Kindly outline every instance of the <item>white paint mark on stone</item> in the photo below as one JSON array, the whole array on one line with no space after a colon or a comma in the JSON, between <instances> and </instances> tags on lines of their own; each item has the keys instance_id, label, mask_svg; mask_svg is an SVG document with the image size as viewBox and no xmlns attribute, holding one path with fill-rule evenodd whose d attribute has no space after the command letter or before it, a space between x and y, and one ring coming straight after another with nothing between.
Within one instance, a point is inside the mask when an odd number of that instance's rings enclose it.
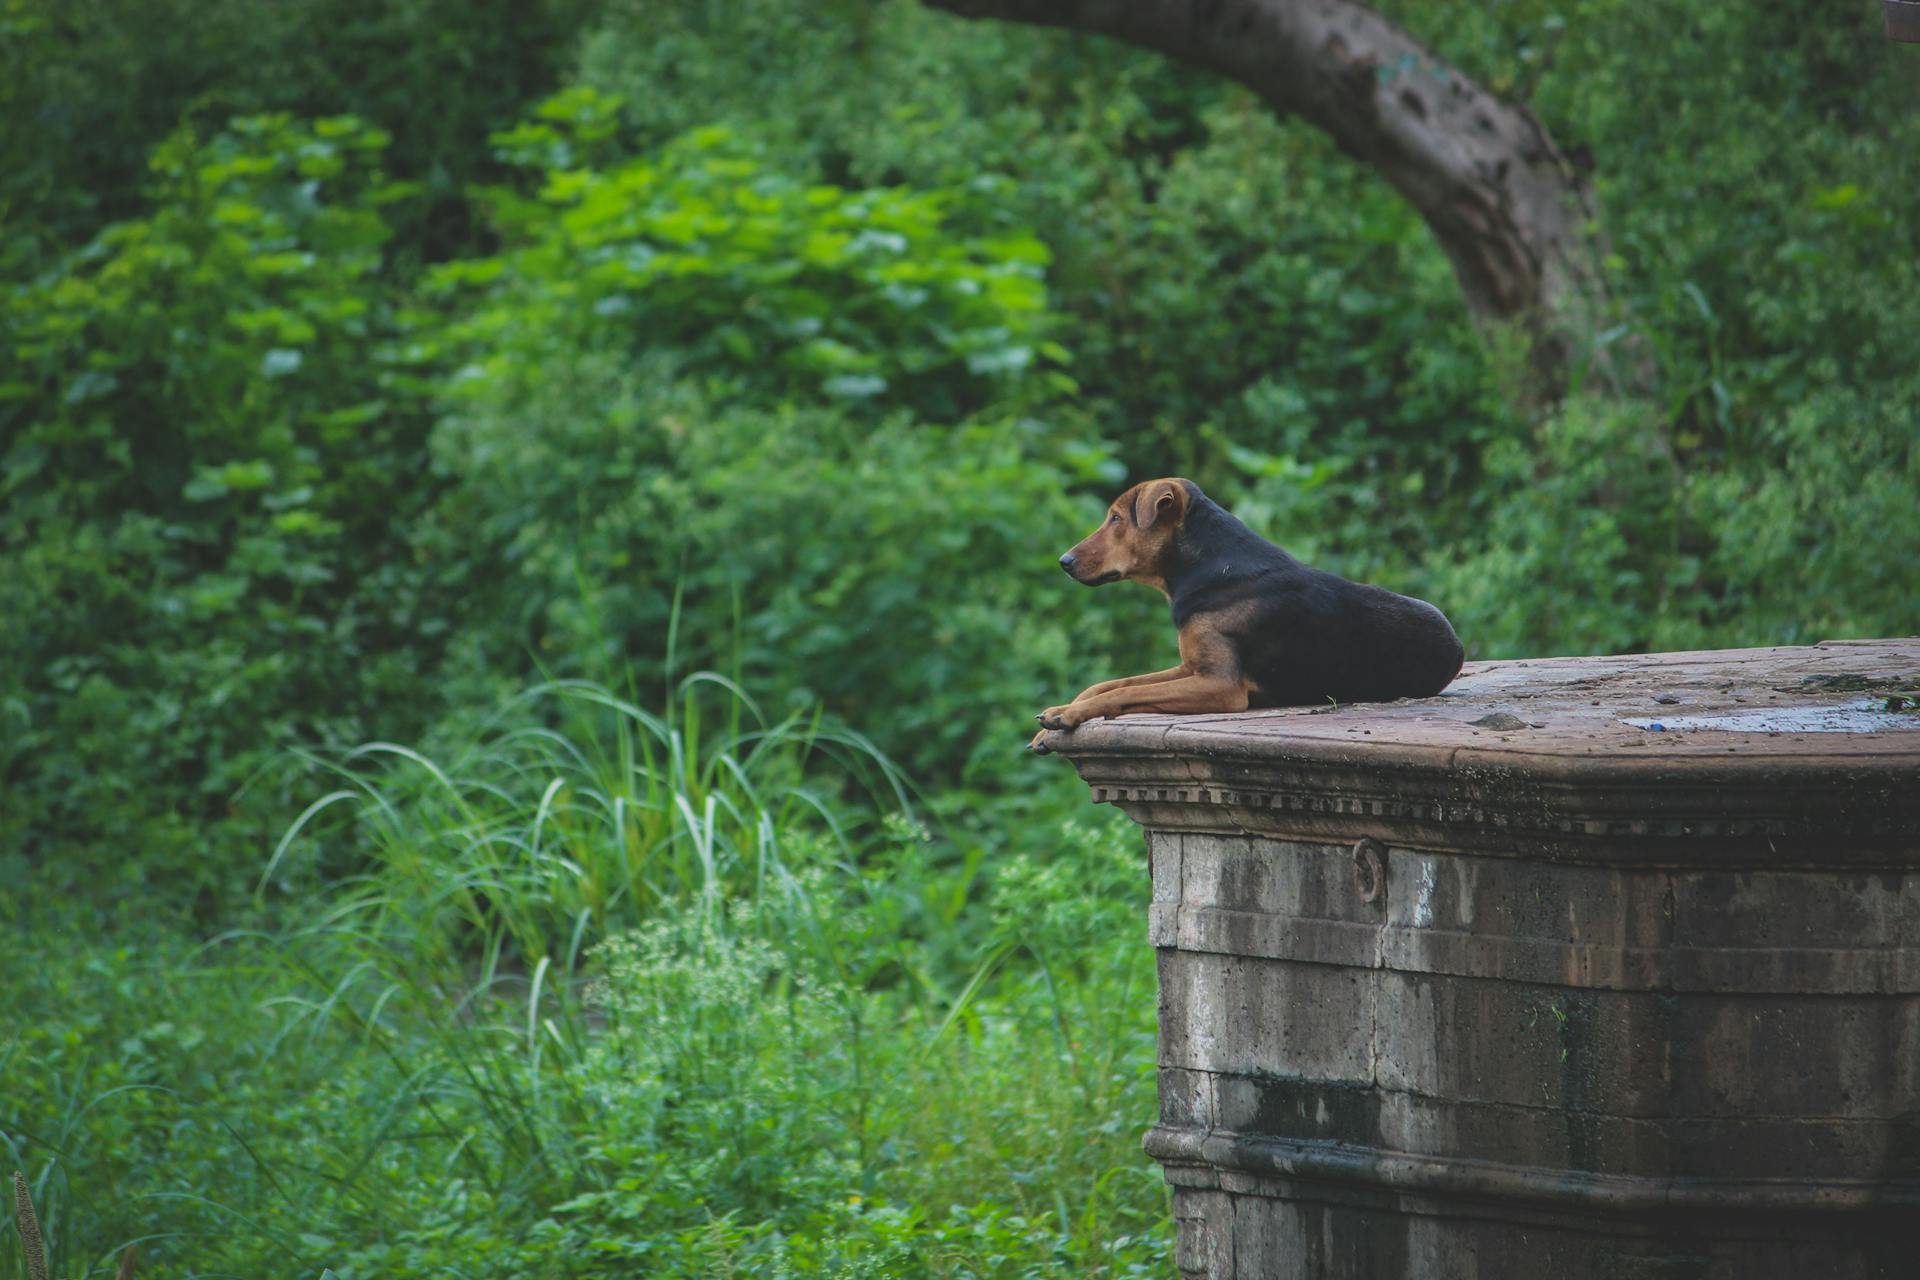
<instances>
[{"instance_id":1,"label":"white paint mark on stone","mask_svg":"<svg viewBox=\"0 0 1920 1280\"><path fill-rule=\"evenodd\" d=\"M1622 723L1650 731L1658 724L1663 731L1711 730L1754 733L1870 733L1886 731L1920 731L1920 714L1907 710L1887 710L1885 697L1868 697L1837 705L1805 707L1765 707L1711 714L1635 717L1621 717Z\"/></svg>"},{"instance_id":2,"label":"white paint mark on stone","mask_svg":"<svg viewBox=\"0 0 1920 1280\"><path fill-rule=\"evenodd\" d=\"M1432 859L1424 859L1421 865L1411 921L1416 928L1431 927L1433 918L1432 899L1436 886L1436 865Z\"/></svg>"}]
</instances>

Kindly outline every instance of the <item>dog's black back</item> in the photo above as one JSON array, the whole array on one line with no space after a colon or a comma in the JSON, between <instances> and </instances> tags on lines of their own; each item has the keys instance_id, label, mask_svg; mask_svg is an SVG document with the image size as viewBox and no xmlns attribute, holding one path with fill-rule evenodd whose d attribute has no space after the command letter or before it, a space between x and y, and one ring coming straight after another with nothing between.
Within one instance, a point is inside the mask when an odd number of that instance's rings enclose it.
<instances>
[{"instance_id":1,"label":"dog's black back","mask_svg":"<svg viewBox=\"0 0 1920 1280\"><path fill-rule=\"evenodd\" d=\"M1446 617L1432 604L1311 568L1262 538L1188 482L1188 510L1162 565L1176 628L1204 621L1229 641L1250 683L1250 705L1257 707L1386 700L1436 695L1460 672L1464 648Z\"/></svg>"}]
</instances>

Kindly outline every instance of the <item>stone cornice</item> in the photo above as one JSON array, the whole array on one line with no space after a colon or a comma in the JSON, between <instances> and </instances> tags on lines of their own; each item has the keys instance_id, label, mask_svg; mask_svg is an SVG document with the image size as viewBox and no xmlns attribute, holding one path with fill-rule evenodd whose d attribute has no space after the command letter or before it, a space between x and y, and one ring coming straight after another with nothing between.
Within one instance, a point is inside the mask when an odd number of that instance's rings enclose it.
<instances>
[{"instance_id":1,"label":"stone cornice","mask_svg":"<svg viewBox=\"0 0 1920 1280\"><path fill-rule=\"evenodd\" d=\"M1225 716L1131 716L1049 736L1049 746L1070 758L1099 801L1114 803L1147 828L1338 842L1368 836L1396 844L1595 863L1901 867L1920 862L1920 713L1882 710L1889 693L1920 686L1920 638L1791 648L1473 664L1446 694L1436 699L1338 708L1297 708Z\"/></svg>"}]
</instances>

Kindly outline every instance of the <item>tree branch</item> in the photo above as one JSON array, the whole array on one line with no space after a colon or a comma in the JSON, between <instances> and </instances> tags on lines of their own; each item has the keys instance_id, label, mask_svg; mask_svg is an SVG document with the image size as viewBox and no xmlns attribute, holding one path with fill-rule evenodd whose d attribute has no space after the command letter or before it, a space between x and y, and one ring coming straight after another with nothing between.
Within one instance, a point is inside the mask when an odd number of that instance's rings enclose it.
<instances>
[{"instance_id":1,"label":"tree branch","mask_svg":"<svg viewBox=\"0 0 1920 1280\"><path fill-rule=\"evenodd\" d=\"M1578 334L1589 325L1584 309L1597 285L1601 249L1589 186L1530 110L1492 94L1372 9L1353 0L927 0L956 14L1059 27L1118 38L1218 72L1249 86L1281 114L1299 116L1327 132L1345 153L1374 168L1416 208L1446 252L1476 320L1521 322L1533 333L1535 367L1558 384Z\"/></svg>"}]
</instances>

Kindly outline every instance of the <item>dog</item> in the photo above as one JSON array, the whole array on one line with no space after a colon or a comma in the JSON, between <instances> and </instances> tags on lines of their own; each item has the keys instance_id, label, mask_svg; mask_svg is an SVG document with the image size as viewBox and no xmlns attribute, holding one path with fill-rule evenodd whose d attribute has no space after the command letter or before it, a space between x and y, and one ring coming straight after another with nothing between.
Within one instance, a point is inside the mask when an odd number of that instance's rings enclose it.
<instances>
[{"instance_id":1,"label":"dog","mask_svg":"<svg viewBox=\"0 0 1920 1280\"><path fill-rule=\"evenodd\" d=\"M1059 558L1061 567L1077 581L1092 588L1127 578L1161 590L1171 604L1182 663L1168 670L1096 683L1065 705L1049 707L1036 717L1044 727L1028 746L1044 754L1046 730L1072 730L1091 719L1141 713L1185 714L1235 712L1255 708L1429 697L1439 693L1461 672L1464 649L1449 620L1432 604L1311 568L1261 537L1184 478L1161 478L1137 484L1112 503L1100 527Z\"/></svg>"}]
</instances>

